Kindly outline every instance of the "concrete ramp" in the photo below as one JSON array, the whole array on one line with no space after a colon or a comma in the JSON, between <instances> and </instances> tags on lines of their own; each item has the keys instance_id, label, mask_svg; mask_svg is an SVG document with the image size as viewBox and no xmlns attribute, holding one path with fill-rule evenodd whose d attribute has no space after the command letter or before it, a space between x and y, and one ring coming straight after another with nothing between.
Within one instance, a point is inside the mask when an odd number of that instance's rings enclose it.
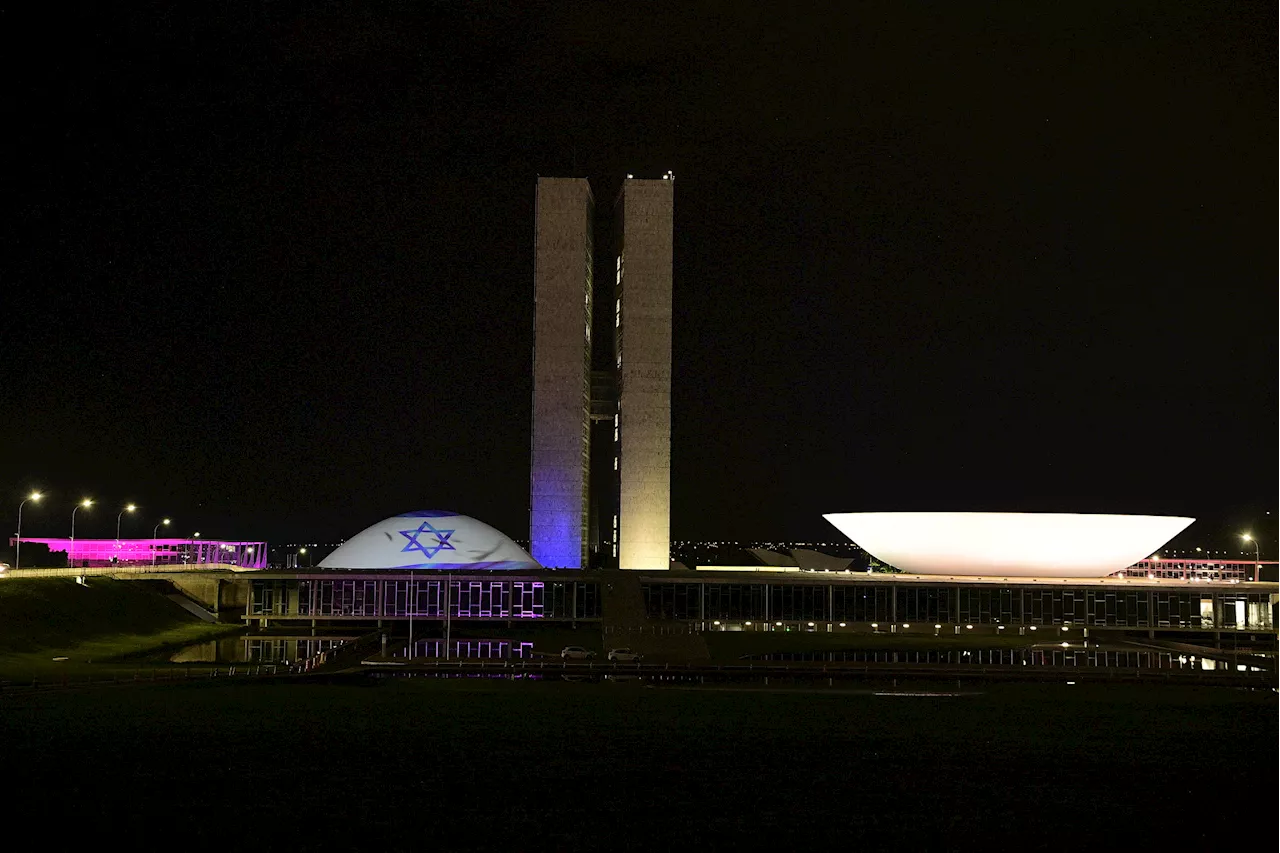
<instances>
[{"instance_id":1,"label":"concrete ramp","mask_svg":"<svg viewBox=\"0 0 1280 853\"><path fill-rule=\"evenodd\" d=\"M164 596L184 609L206 622L217 623L217 616L201 607L182 594L176 593L171 593Z\"/></svg>"}]
</instances>

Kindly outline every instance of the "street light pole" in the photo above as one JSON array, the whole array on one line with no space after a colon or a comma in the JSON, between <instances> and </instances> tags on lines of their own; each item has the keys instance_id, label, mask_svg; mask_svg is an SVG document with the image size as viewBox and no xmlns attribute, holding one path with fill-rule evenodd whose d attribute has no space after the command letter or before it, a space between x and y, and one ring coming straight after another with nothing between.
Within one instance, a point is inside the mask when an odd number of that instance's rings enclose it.
<instances>
[{"instance_id":1,"label":"street light pole","mask_svg":"<svg viewBox=\"0 0 1280 853\"><path fill-rule=\"evenodd\" d=\"M116 538L117 546L119 546L120 540L121 523L123 514L127 512L131 513L135 511L137 507L133 504L129 504L124 507L118 515L117 522L117 533Z\"/></svg>"},{"instance_id":2,"label":"street light pole","mask_svg":"<svg viewBox=\"0 0 1280 853\"><path fill-rule=\"evenodd\" d=\"M73 508L71 519L71 532L68 556L70 568L75 568L74 564L75 522L75 515L79 508L84 507L89 507L93 503L91 499L85 499Z\"/></svg>"},{"instance_id":3,"label":"street light pole","mask_svg":"<svg viewBox=\"0 0 1280 853\"><path fill-rule=\"evenodd\" d=\"M1240 537L1246 541L1252 542L1255 548L1255 572L1254 581L1257 582L1260 580L1260 551L1258 542L1251 534L1247 533Z\"/></svg>"},{"instance_id":4,"label":"street light pole","mask_svg":"<svg viewBox=\"0 0 1280 853\"><path fill-rule=\"evenodd\" d=\"M153 536L152 563L153 567L156 565L158 544L157 540L159 527L163 525L167 527L170 523L170 518L164 518L161 522L157 523L153 529Z\"/></svg>"},{"instance_id":5,"label":"street light pole","mask_svg":"<svg viewBox=\"0 0 1280 853\"><path fill-rule=\"evenodd\" d=\"M32 492L28 497L21 501L18 510L15 564L15 568L20 568L20 555L22 522L22 509L26 502L31 501L39 501L43 495L38 492Z\"/></svg>"},{"instance_id":6,"label":"street light pole","mask_svg":"<svg viewBox=\"0 0 1280 853\"><path fill-rule=\"evenodd\" d=\"M117 529L115 545L116 549L116 562L120 564L121 538L121 523L123 514L126 512L132 513L136 510L137 506L131 503L123 508L118 514L117 521Z\"/></svg>"}]
</instances>

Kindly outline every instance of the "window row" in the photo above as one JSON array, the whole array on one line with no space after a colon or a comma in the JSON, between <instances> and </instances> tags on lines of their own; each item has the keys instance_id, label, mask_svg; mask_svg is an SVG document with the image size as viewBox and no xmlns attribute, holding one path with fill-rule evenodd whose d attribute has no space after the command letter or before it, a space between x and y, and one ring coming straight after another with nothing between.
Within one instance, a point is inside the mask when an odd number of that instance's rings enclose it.
<instances>
[{"instance_id":1,"label":"window row","mask_svg":"<svg viewBox=\"0 0 1280 853\"><path fill-rule=\"evenodd\" d=\"M389 618L414 616L435 619L450 618L554 618L591 619L600 617L599 584L577 581L546 583L529 579L455 580L446 583L445 579L401 580L353 579L347 580L317 580L252 580L247 613L252 616L348 617Z\"/></svg>"},{"instance_id":2,"label":"window row","mask_svg":"<svg viewBox=\"0 0 1280 853\"><path fill-rule=\"evenodd\" d=\"M642 585L647 616L652 619L770 621L820 621L1036 625L1070 624L1101 627L1272 628L1274 619L1270 596L1262 593L1207 593L1188 591L1070 588L1035 589L1027 588L914 586L894 588L882 585L650 583Z\"/></svg>"}]
</instances>

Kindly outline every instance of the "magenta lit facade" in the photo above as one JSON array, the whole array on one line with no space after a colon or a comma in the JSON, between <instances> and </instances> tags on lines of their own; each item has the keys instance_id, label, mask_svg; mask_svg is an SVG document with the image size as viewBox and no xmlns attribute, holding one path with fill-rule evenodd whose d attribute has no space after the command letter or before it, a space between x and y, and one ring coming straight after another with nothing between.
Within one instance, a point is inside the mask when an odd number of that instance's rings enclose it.
<instances>
[{"instance_id":1,"label":"magenta lit facade","mask_svg":"<svg viewBox=\"0 0 1280 853\"><path fill-rule=\"evenodd\" d=\"M234 541L166 538L152 539L98 539L38 538L22 537L23 544L44 544L53 552L67 553L69 565L76 567L146 566L153 565L167 567L230 566L246 569L263 569L267 567L267 543L263 541ZM15 544L17 538L11 538L10 543Z\"/></svg>"}]
</instances>

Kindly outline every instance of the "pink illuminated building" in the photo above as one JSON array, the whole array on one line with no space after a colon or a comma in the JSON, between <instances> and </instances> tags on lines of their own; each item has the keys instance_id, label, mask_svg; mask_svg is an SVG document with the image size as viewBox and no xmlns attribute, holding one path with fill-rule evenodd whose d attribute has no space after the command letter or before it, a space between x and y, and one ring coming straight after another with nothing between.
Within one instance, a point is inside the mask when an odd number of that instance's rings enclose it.
<instances>
[{"instance_id":1,"label":"pink illuminated building","mask_svg":"<svg viewBox=\"0 0 1280 853\"><path fill-rule=\"evenodd\" d=\"M267 543L213 540L193 538L99 539L33 538L23 537L23 544L44 544L53 552L68 553L68 564L77 567L146 566L232 566L244 569L264 569L267 565Z\"/></svg>"}]
</instances>

